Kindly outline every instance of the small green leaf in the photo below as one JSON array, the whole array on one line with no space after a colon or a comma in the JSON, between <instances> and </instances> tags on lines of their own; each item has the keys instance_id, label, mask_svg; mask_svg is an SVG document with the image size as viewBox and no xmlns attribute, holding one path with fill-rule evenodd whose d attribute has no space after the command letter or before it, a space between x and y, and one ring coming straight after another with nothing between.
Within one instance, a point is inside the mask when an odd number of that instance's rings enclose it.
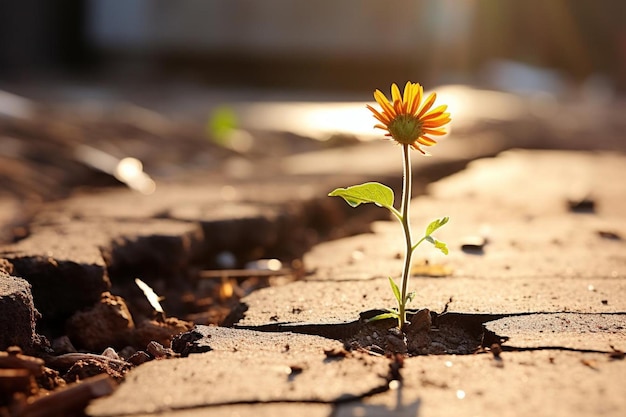
<instances>
[{"instance_id":1,"label":"small green leaf","mask_svg":"<svg viewBox=\"0 0 626 417\"><path fill-rule=\"evenodd\" d=\"M443 217L445 218L435 220L430 223L427 228L426 231L425 235L428 236L432 235L435 231L444 225L449 221L449 217Z\"/></svg>"},{"instance_id":2,"label":"small green leaf","mask_svg":"<svg viewBox=\"0 0 626 417\"><path fill-rule=\"evenodd\" d=\"M416 292L412 291L414 292L410 292L406 297L406 304L410 303L414 298L416 296Z\"/></svg>"},{"instance_id":3,"label":"small green leaf","mask_svg":"<svg viewBox=\"0 0 626 417\"><path fill-rule=\"evenodd\" d=\"M434 246L447 256L449 252L448 251L447 245L443 242L436 240L434 242Z\"/></svg>"},{"instance_id":4,"label":"small green leaf","mask_svg":"<svg viewBox=\"0 0 626 417\"><path fill-rule=\"evenodd\" d=\"M371 318L366 320L366 323L381 320L392 318L399 319L399 313L397 312L391 312L391 311L386 313L382 313Z\"/></svg>"},{"instance_id":5,"label":"small green leaf","mask_svg":"<svg viewBox=\"0 0 626 417\"><path fill-rule=\"evenodd\" d=\"M368 203L373 203L386 208L393 208L394 194L392 189L382 184L375 182L370 182L345 188L337 188L327 195L332 196L338 196L343 198L350 206L355 207L361 204Z\"/></svg>"},{"instance_id":6,"label":"small green leaf","mask_svg":"<svg viewBox=\"0 0 626 417\"><path fill-rule=\"evenodd\" d=\"M391 277L388 277L389 281L390 284L394 295L399 304L401 303L401 296L400 291L397 285Z\"/></svg>"}]
</instances>

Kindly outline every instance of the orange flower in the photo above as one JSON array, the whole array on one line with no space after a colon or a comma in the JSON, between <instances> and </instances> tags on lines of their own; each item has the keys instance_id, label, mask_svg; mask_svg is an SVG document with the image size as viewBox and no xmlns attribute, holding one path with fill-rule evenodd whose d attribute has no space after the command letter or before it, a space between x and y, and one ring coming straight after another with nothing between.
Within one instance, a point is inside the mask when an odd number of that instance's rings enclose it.
<instances>
[{"instance_id":1,"label":"orange flower","mask_svg":"<svg viewBox=\"0 0 626 417\"><path fill-rule=\"evenodd\" d=\"M446 113L447 105L441 105L431 110L437 95L433 92L422 103L423 93L423 87L418 83L412 83L410 81L406 83L402 96L397 85L393 83L391 87L392 101L388 100L386 96L379 90L375 90L374 97L382 109L382 113L367 104L367 107L381 124L377 124L373 127L388 131L385 135L399 143L408 145L426 155L425 151L421 149L420 145L431 146L437 143L431 136L443 136L446 132L443 126L451 121L450 114Z\"/></svg>"}]
</instances>

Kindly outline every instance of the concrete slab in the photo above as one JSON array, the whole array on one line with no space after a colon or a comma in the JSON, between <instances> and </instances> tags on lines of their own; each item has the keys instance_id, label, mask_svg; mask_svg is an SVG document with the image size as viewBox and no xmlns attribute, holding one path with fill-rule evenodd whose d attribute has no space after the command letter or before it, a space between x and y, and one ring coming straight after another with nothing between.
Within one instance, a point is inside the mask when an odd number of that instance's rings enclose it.
<instances>
[{"instance_id":1,"label":"concrete slab","mask_svg":"<svg viewBox=\"0 0 626 417\"><path fill-rule=\"evenodd\" d=\"M426 308L439 313L444 311L477 314L510 314L552 312L602 313L626 312L626 284L622 278L572 282L555 278L513 278L497 283L490 279L453 278L415 278L411 280L411 289L416 291L416 296L410 306L414 308ZM248 308L243 317L237 324L243 326L258 326L274 323L341 323L357 320L361 312L369 310L395 307L395 302L386 277L371 280L295 282L284 286L261 289L241 300ZM596 291L590 291L588 282L595 282Z\"/></svg>"},{"instance_id":2,"label":"concrete slab","mask_svg":"<svg viewBox=\"0 0 626 417\"><path fill-rule=\"evenodd\" d=\"M334 340L308 335L294 335L288 332L282 333L263 332L222 327L197 325L190 334L194 340L192 345L198 349L208 348L212 351L219 351L234 352L239 351L247 353L262 351L283 353L290 357L296 356L302 353L316 355L325 350L342 349L342 344ZM180 339L185 339L185 335L181 335Z\"/></svg>"},{"instance_id":3,"label":"concrete slab","mask_svg":"<svg viewBox=\"0 0 626 417\"><path fill-rule=\"evenodd\" d=\"M626 157L618 153L593 153L515 150L506 152L496 158L476 161L466 170L434 183L429 189L431 194L414 199L412 206L412 224L415 236L419 236L431 220L450 215L450 223L437 232L437 237L448 243L451 255L445 256L426 244L415 252L414 264L430 264L416 272L417 277L427 275L429 270L444 269L455 279L489 279L495 289L513 279L549 279L570 281L572 286L585 286L597 290L599 282L623 279L626 275L626 191L615 178L616 173L626 170ZM308 280L354 280L399 275L402 267L403 239L399 224L393 221L374 223L372 233L317 245L304 258L306 267L311 271ZM570 202L586 197L594 203L594 212L577 212L569 207ZM471 238L485 238L487 244L479 251L463 251L463 245ZM445 286L449 278L444 278L438 285Z\"/></svg>"},{"instance_id":4,"label":"concrete slab","mask_svg":"<svg viewBox=\"0 0 626 417\"><path fill-rule=\"evenodd\" d=\"M201 330L209 346L214 346L214 350L205 353L193 354L185 358L149 362L131 371L124 382L112 396L96 401L89 406L87 413L92 416L116 416L158 413L201 407L262 402L329 403L357 398L385 389L387 385L388 361L384 358L377 358L357 353L347 358L328 358L324 350L340 347L337 342L314 336L290 334L271 334L240 330L218 328L206 329Z\"/></svg>"},{"instance_id":5,"label":"concrete slab","mask_svg":"<svg viewBox=\"0 0 626 417\"><path fill-rule=\"evenodd\" d=\"M165 413L153 414L155 413L145 414L143 413L131 415L134 417L149 417L166 415L169 417L222 417L227 416L234 417L254 415L259 417L292 416L325 417L332 415L333 406L329 404L303 403L256 403L254 404L239 404L215 406L207 406L181 410L169 410Z\"/></svg>"},{"instance_id":6,"label":"concrete slab","mask_svg":"<svg viewBox=\"0 0 626 417\"><path fill-rule=\"evenodd\" d=\"M432 356L408 358L402 371L404 381L401 388L372 396L363 401L338 405L334 415L339 417L396 415L401 416L496 416L500 417L517 416L555 416L559 417L599 415L621 417L626 406L626 398L621 380L626 372L626 362L622 360L612 360L605 354L596 354L572 352L536 351L532 352L506 352L501 355L501 360L495 360L492 355L446 356Z\"/></svg>"},{"instance_id":7,"label":"concrete slab","mask_svg":"<svg viewBox=\"0 0 626 417\"><path fill-rule=\"evenodd\" d=\"M411 289L418 292L411 307L475 315L517 315L531 313L583 313L605 318L611 313L618 323L626 311L626 217L626 190L613 180L615 173L626 171L626 157L616 153L591 153L519 150L506 152L497 158L478 161L462 172L435 183L431 188L431 194L414 200L412 215L415 237L431 219L450 215L452 220L436 236L449 244L452 253L447 257L427 245L417 251ZM237 325L254 327L272 324L344 323L357 320L362 311L395 306L386 276L399 277L404 243L398 222L375 222L372 233L319 244L303 258L309 273L305 281L260 290L241 300L248 308ZM564 334L560 339L571 348L607 350L610 340L622 340L623 330L603 326L592 338L573 338ZM462 248L468 238L483 237L487 242L478 252ZM594 205L582 211L572 206L573 202L585 198ZM448 271L440 276L428 276L430 271ZM502 336L516 336L516 329L509 334L503 328Z\"/></svg>"},{"instance_id":8,"label":"concrete slab","mask_svg":"<svg viewBox=\"0 0 626 417\"><path fill-rule=\"evenodd\" d=\"M579 276L612 276L623 274L623 266L626 261L623 255L626 236L626 220L623 215L626 208L626 191L615 178L615 172L622 172L626 167L626 157L617 153L588 153L552 151L506 151L497 158L474 161L468 169L432 184L429 188L429 195L415 199L412 204L412 224L415 236L420 235L430 220L450 215L450 223L438 231L438 236L449 244L453 256L433 259L450 262L461 275L477 275L475 264L496 261L499 265L479 272L490 274L528 276L530 271L544 276L556 273L567 273ZM377 236L366 236L351 246L342 242L342 248L336 247L337 243L331 242L319 246L305 259L310 268L324 270L323 266L336 265L341 258L327 256L342 249L341 254L348 260L355 250L365 251L360 258L371 260L379 252L387 259L402 252L402 237L397 224L377 224ZM467 235L487 237L488 242L484 249L484 256L469 256L458 249ZM591 198L596 207L593 213L582 213L569 210L569 200ZM416 257L432 257L434 253L425 247L417 250ZM569 269L558 261L564 258L574 263ZM508 265L500 258L509 258L508 271L500 272ZM541 262L546 259L552 264L557 261L553 268ZM580 271L580 267L590 262L589 266ZM538 248L544 256L537 256ZM521 260L512 265L521 256ZM599 270L607 262L607 266Z\"/></svg>"},{"instance_id":9,"label":"concrete slab","mask_svg":"<svg viewBox=\"0 0 626 417\"><path fill-rule=\"evenodd\" d=\"M30 235L14 244L2 247L0 257L13 265L15 275L23 277L31 284L35 305L42 315L42 320L56 328L76 311L89 307L98 302L102 293L110 289L109 273L114 273L130 265L147 264L164 274L177 271L193 257L202 238L202 230L198 224L161 219L121 222L101 219L100 221L68 221L46 226L40 225L33 228Z\"/></svg>"},{"instance_id":10,"label":"concrete slab","mask_svg":"<svg viewBox=\"0 0 626 417\"><path fill-rule=\"evenodd\" d=\"M592 314L554 313L552 314L535 314L503 318L486 323L485 328L499 335L505 335L510 338L505 345L519 348L540 348L594 350L608 352L612 350L611 346L617 349L626 349L626 314Z\"/></svg>"}]
</instances>

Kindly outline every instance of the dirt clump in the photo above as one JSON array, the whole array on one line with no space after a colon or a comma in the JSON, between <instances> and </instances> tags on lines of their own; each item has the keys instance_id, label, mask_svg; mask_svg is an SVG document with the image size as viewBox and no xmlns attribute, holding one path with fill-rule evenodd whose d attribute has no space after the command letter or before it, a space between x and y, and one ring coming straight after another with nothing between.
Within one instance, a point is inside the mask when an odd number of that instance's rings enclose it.
<instances>
[{"instance_id":1,"label":"dirt clump","mask_svg":"<svg viewBox=\"0 0 626 417\"><path fill-rule=\"evenodd\" d=\"M409 356L443 354L471 354L480 350L482 346L482 335L477 333L471 326L460 321L437 321L438 315L426 309L409 312L407 316L409 322L402 332L397 327L397 320L391 319L368 321L377 314L377 311L366 312L362 315L358 330L343 340L349 349L365 350L371 353L389 356L400 354L405 354Z\"/></svg>"}]
</instances>

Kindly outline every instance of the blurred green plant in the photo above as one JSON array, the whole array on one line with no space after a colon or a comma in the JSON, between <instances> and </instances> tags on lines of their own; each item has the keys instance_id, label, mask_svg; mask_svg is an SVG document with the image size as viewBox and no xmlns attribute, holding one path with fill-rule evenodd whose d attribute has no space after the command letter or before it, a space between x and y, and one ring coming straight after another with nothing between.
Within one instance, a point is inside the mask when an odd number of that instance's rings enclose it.
<instances>
[{"instance_id":1,"label":"blurred green plant","mask_svg":"<svg viewBox=\"0 0 626 417\"><path fill-rule=\"evenodd\" d=\"M211 112L207 123L206 132L208 137L216 144L223 147L230 147L230 142L233 132L238 128L238 119L233 109L228 106L219 106Z\"/></svg>"}]
</instances>

